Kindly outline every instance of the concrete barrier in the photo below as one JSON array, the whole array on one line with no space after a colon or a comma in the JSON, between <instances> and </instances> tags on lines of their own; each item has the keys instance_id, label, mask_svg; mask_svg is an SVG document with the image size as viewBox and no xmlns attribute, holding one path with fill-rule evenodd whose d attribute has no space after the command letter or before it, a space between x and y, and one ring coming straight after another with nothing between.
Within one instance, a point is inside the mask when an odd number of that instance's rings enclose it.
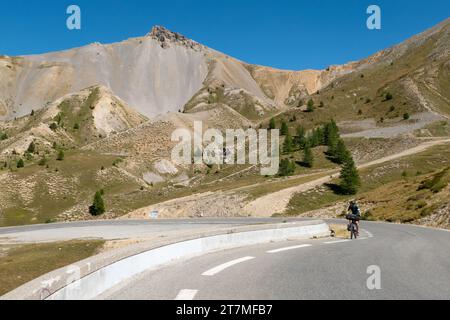
<instances>
[{"instance_id":1,"label":"concrete barrier","mask_svg":"<svg viewBox=\"0 0 450 320\"><path fill-rule=\"evenodd\" d=\"M190 258L215 251L257 244L295 239L302 239L328 236L330 232L327 224L322 221L307 221L294 223L236 228L224 230L218 234L185 240L180 240L157 247L153 247L148 250L120 259L94 269L88 258L83 264L89 266L89 271L84 272L77 277L66 269L59 274L56 272L49 276L47 282L51 280L55 283L46 283L45 276L35 281L35 285L31 283L6 295L1 299L24 299L75 300L84 300L93 299L122 282L138 274L150 269L156 268L173 261ZM30 288L34 295L21 297L26 292L30 292Z\"/></svg>"}]
</instances>

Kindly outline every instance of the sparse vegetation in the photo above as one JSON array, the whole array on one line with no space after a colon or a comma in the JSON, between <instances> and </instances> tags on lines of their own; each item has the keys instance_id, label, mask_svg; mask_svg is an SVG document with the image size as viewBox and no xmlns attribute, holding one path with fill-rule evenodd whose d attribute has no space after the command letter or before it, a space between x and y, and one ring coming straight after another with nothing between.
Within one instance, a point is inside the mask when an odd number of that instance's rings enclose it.
<instances>
[{"instance_id":1,"label":"sparse vegetation","mask_svg":"<svg viewBox=\"0 0 450 320\"><path fill-rule=\"evenodd\" d=\"M49 127L52 131L56 131L58 129L58 125L57 124L53 122L54 123L51 123Z\"/></svg>"},{"instance_id":2,"label":"sparse vegetation","mask_svg":"<svg viewBox=\"0 0 450 320\"><path fill-rule=\"evenodd\" d=\"M61 161L63 161L65 157L65 154L63 150L59 150L57 156L56 160Z\"/></svg>"},{"instance_id":3,"label":"sparse vegetation","mask_svg":"<svg viewBox=\"0 0 450 320\"><path fill-rule=\"evenodd\" d=\"M393 95L389 92L388 91L385 95L385 101L389 101L393 99Z\"/></svg>"},{"instance_id":4,"label":"sparse vegetation","mask_svg":"<svg viewBox=\"0 0 450 320\"><path fill-rule=\"evenodd\" d=\"M2 254L0 257L0 296L40 276L52 271L82 260L96 254L104 244L104 240L90 240L88 241L74 241L50 243L38 244L16 245L4 245L0 246Z\"/></svg>"},{"instance_id":5,"label":"sparse vegetation","mask_svg":"<svg viewBox=\"0 0 450 320\"><path fill-rule=\"evenodd\" d=\"M0 132L0 141L3 141L8 139L8 135L4 132Z\"/></svg>"}]
</instances>

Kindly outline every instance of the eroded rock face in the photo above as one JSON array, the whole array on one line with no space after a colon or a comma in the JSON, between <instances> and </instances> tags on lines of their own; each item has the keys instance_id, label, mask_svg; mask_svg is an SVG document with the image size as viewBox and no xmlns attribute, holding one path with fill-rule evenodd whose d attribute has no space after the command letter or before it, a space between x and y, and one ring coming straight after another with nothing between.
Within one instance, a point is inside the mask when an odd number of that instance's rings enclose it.
<instances>
[{"instance_id":1,"label":"eroded rock face","mask_svg":"<svg viewBox=\"0 0 450 320\"><path fill-rule=\"evenodd\" d=\"M199 50L203 47L199 43L187 38L179 33L173 32L161 26L154 26L151 31L147 36L152 38L160 42L162 48L169 48L171 43L177 43L183 45L188 48L195 50Z\"/></svg>"},{"instance_id":2,"label":"eroded rock face","mask_svg":"<svg viewBox=\"0 0 450 320\"><path fill-rule=\"evenodd\" d=\"M431 215L420 220L421 223L434 227L445 228L450 229L450 202L437 209L432 215Z\"/></svg>"}]
</instances>

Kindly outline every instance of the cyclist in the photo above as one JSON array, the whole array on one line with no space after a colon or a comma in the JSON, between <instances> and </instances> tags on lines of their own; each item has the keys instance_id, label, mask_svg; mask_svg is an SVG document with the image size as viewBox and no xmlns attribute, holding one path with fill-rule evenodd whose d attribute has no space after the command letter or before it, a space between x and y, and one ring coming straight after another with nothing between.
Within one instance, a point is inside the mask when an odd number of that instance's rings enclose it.
<instances>
[{"instance_id":1,"label":"cyclist","mask_svg":"<svg viewBox=\"0 0 450 320\"><path fill-rule=\"evenodd\" d=\"M361 216L360 210L356 202L357 201L351 201L347 211L351 211L351 214L358 219L351 219L353 223L354 221L358 229L356 230L358 237L359 235L359 220Z\"/></svg>"}]
</instances>

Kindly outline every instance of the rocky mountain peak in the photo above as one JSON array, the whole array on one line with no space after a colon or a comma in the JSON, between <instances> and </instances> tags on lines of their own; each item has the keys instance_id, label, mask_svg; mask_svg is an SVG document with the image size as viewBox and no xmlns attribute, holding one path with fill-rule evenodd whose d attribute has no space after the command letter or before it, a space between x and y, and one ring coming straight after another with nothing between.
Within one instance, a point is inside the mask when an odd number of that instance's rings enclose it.
<instances>
[{"instance_id":1,"label":"rocky mountain peak","mask_svg":"<svg viewBox=\"0 0 450 320\"><path fill-rule=\"evenodd\" d=\"M146 36L156 40L160 43L162 48L169 48L171 43L176 43L195 50L200 50L202 46L198 43L178 33L171 31L164 27L156 25L152 29L150 33Z\"/></svg>"}]
</instances>

